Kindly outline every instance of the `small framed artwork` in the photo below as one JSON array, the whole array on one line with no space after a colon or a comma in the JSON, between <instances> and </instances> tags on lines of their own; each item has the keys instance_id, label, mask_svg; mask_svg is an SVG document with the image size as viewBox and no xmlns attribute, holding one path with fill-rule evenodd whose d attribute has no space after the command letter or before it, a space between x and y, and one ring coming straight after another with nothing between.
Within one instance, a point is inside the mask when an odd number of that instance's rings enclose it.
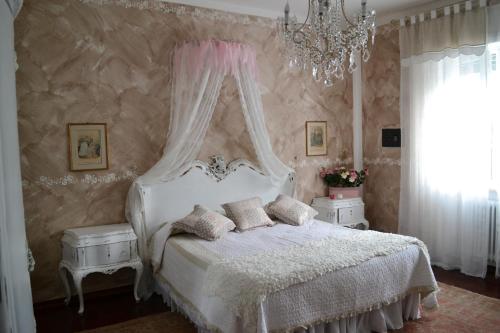
<instances>
[{"instance_id":1,"label":"small framed artwork","mask_svg":"<svg viewBox=\"0 0 500 333\"><path fill-rule=\"evenodd\" d=\"M107 131L106 124L104 123L70 123L68 126L68 136L70 171L107 170L108 168Z\"/></svg>"},{"instance_id":2,"label":"small framed artwork","mask_svg":"<svg viewBox=\"0 0 500 333\"><path fill-rule=\"evenodd\" d=\"M327 121L306 121L306 156L322 156L327 155Z\"/></svg>"}]
</instances>

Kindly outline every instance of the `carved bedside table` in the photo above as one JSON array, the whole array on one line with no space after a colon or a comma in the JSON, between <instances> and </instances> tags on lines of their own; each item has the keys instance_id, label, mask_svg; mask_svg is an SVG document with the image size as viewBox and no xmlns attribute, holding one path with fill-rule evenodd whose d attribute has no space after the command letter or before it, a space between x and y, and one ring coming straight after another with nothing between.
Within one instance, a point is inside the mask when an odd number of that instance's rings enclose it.
<instances>
[{"instance_id":1,"label":"carved bedside table","mask_svg":"<svg viewBox=\"0 0 500 333\"><path fill-rule=\"evenodd\" d=\"M68 280L68 272L72 276L79 299L79 314L83 314L84 306L81 282L90 273L98 272L106 274L111 274L124 267L130 267L136 270L134 286L134 297L138 302L137 288L143 269L141 260L137 253L137 238L132 228L129 224L114 224L100 226L69 229L65 230L62 239L62 248L63 258L59 265L59 272L65 288L66 294L65 304L68 304L71 298L71 291Z\"/></svg>"}]
</instances>

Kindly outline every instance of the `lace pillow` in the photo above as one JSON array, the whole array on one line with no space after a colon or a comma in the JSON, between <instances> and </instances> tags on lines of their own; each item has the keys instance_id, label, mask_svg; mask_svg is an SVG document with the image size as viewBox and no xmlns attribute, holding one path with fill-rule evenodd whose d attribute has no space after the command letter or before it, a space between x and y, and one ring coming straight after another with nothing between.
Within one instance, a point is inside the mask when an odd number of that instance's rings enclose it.
<instances>
[{"instance_id":1,"label":"lace pillow","mask_svg":"<svg viewBox=\"0 0 500 333\"><path fill-rule=\"evenodd\" d=\"M237 231L243 231L263 226L271 226L275 224L268 216L262 206L262 201L259 197L249 199L236 202L228 203L222 205L227 215L236 225Z\"/></svg>"},{"instance_id":2,"label":"lace pillow","mask_svg":"<svg viewBox=\"0 0 500 333\"><path fill-rule=\"evenodd\" d=\"M266 212L270 215L274 216L285 223L298 226L318 215L317 211L308 205L283 194L279 194L276 200L270 203L266 207Z\"/></svg>"},{"instance_id":3,"label":"lace pillow","mask_svg":"<svg viewBox=\"0 0 500 333\"><path fill-rule=\"evenodd\" d=\"M235 224L229 219L219 213L210 210L200 205L195 205L193 212L182 219L177 221L173 224L173 228L177 230L181 230L186 232L195 234L200 237L207 240L215 240L221 237L227 232L235 229Z\"/></svg>"}]
</instances>

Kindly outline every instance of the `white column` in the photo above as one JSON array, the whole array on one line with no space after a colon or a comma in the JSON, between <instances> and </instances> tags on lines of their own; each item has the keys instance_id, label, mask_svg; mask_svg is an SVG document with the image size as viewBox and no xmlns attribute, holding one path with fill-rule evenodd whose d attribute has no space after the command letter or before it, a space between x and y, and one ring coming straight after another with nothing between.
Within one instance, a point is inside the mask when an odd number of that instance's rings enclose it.
<instances>
[{"instance_id":1,"label":"white column","mask_svg":"<svg viewBox=\"0 0 500 333\"><path fill-rule=\"evenodd\" d=\"M15 76L13 15L5 0L0 0L0 159L0 286L1 290L0 309L0 332L29 333L35 332L35 324L27 258L27 249L22 192L18 135ZM13 6L13 0L9 3Z\"/></svg>"},{"instance_id":2,"label":"white column","mask_svg":"<svg viewBox=\"0 0 500 333\"><path fill-rule=\"evenodd\" d=\"M353 157L354 167L357 171L363 168L363 147L362 124L362 61L360 56L358 54L357 61L359 65L358 69L353 73L353 141Z\"/></svg>"}]
</instances>

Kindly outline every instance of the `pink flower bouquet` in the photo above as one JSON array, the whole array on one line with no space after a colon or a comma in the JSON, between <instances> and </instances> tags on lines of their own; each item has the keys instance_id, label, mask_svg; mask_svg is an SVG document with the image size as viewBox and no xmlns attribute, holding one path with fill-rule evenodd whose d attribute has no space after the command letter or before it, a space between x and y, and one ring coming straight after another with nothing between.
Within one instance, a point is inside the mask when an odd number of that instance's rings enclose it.
<instances>
[{"instance_id":1,"label":"pink flower bouquet","mask_svg":"<svg viewBox=\"0 0 500 333\"><path fill-rule=\"evenodd\" d=\"M344 167L333 168L321 168L319 175L329 187L358 187L364 183L365 179L368 174L368 169L357 171L353 169L348 169Z\"/></svg>"}]
</instances>

